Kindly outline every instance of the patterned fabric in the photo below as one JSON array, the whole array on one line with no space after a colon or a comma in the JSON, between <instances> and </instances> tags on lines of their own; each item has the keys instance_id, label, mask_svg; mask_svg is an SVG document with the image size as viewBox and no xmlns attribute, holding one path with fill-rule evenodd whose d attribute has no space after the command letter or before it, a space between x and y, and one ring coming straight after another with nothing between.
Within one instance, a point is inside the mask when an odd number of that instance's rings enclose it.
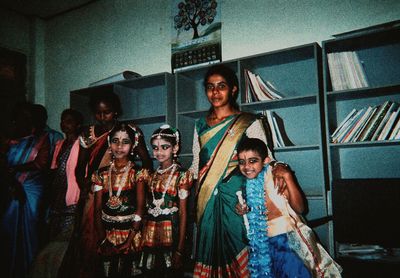
<instances>
[{"instance_id":1,"label":"patterned fabric","mask_svg":"<svg viewBox=\"0 0 400 278\"><path fill-rule=\"evenodd\" d=\"M235 207L238 201L236 192L242 190L244 185L245 179L237 169L237 156L235 150L237 144L248 128L256 121L255 117L250 117L246 127L243 132L237 133L236 128L230 125L237 119L238 115L232 115L220 123L212 127L208 126L204 117L196 122L196 132L199 136L200 150L197 157L199 158L199 180L204 174L201 172L208 166L210 159L214 153L226 139L230 140L231 135L240 135L234 143L229 152L223 152L223 154L229 161L218 179L214 181L214 186L211 194L205 205L204 211L198 223L194 277L249 277L249 272L247 267L248 261L248 254L246 233L246 229L242 217L235 212ZM217 161L209 167L219 166L221 160L216 160ZM200 191L203 190L203 184L201 184Z\"/></svg>"},{"instance_id":2,"label":"patterned fabric","mask_svg":"<svg viewBox=\"0 0 400 278\"><path fill-rule=\"evenodd\" d=\"M71 152L72 144L70 144L65 150L64 152L59 155L57 165L58 165L53 182L51 187L52 193L52 202L50 206L50 235L49 233L50 240L53 240L58 234L64 230L68 230L68 226L73 224L75 217L74 212L75 214L76 205L68 206L66 204L66 195L68 186L66 170L66 164Z\"/></svg>"},{"instance_id":3,"label":"patterned fabric","mask_svg":"<svg viewBox=\"0 0 400 278\"><path fill-rule=\"evenodd\" d=\"M175 250L178 243L179 231L179 210L167 215L160 215L156 217L150 214L147 217L146 223L143 230L143 246L144 250L143 257L143 265L148 269L152 269L157 266L165 268L171 266L171 261L172 251ZM193 183L193 177L190 171L185 171L179 167L173 175L169 186L164 197L164 201L161 207L162 209L169 208L179 208L179 198L178 193L179 189L184 189L189 191ZM152 196L152 189L156 199L161 199L167 182L172 169L161 174L156 173L151 176L147 187L148 205L149 208L154 208Z\"/></svg>"},{"instance_id":4,"label":"patterned fabric","mask_svg":"<svg viewBox=\"0 0 400 278\"><path fill-rule=\"evenodd\" d=\"M7 156L7 160L8 166L13 166L31 162L37 163L42 166L41 170L37 170L25 172L16 172L16 179L21 187L21 197L12 199L1 219L0 228L0 247L2 270L3 277L26 277L34 257L38 250L38 229L40 210L40 206L43 196L43 190L45 182L45 166L47 165L50 147L47 134L40 136L30 136L11 142ZM37 160L41 160L40 164Z\"/></svg>"},{"instance_id":5,"label":"patterned fabric","mask_svg":"<svg viewBox=\"0 0 400 278\"><path fill-rule=\"evenodd\" d=\"M104 168L103 168L93 174L92 179L93 184L102 187L102 202L103 214L102 221L106 231L106 236L108 240L116 246L126 241L133 224L133 216L136 210L136 179L143 179L143 176L147 176L147 170L143 170L139 173L142 175L137 175L136 170L132 167L129 171L125 184L121 184L122 188L119 198L122 202L120 206L114 208L107 205L109 198L109 184L110 186L109 166ZM118 189L117 185L121 182L124 172L115 173L115 180L112 184L112 188L113 196L115 196ZM135 252L134 247L139 247L140 243L138 238L136 236L132 243L131 248L128 252Z\"/></svg>"},{"instance_id":6,"label":"patterned fabric","mask_svg":"<svg viewBox=\"0 0 400 278\"><path fill-rule=\"evenodd\" d=\"M318 241L312 229L306 225L299 215L295 213L284 196L277 193L277 188L275 188L271 168L269 167L265 173L264 186L265 194L281 212L282 216L269 221L268 235L270 239L271 246L274 246L271 257L273 261L277 260L273 265L276 277L295 277L291 275L293 274L299 275L296 277L341 277L341 268L330 256ZM311 275L308 276L298 263L298 258ZM278 260L285 260L289 260L286 263Z\"/></svg>"}]
</instances>

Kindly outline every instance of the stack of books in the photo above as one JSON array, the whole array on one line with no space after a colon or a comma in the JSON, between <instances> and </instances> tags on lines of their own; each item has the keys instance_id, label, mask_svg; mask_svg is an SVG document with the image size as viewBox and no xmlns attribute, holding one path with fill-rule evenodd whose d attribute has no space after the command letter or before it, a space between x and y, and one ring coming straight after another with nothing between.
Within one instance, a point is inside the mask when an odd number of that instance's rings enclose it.
<instances>
[{"instance_id":1,"label":"stack of books","mask_svg":"<svg viewBox=\"0 0 400 278\"><path fill-rule=\"evenodd\" d=\"M293 146L293 144L288 137L284 128L283 120L274 112L268 111L270 110L266 110L261 112L262 115L265 116L271 135L274 147L274 148L281 147L289 146Z\"/></svg>"},{"instance_id":2,"label":"stack of books","mask_svg":"<svg viewBox=\"0 0 400 278\"><path fill-rule=\"evenodd\" d=\"M340 90L354 89L361 88L369 86L363 66L356 52L352 51L346 51L344 52L328 53L327 56L332 88L333 91Z\"/></svg>"},{"instance_id":3,"label":"stack of books","mask_svg":"<svg viewBox=\"0 0 400 278\"><path fill-rule=\"evenodd\" d=\"M398 102L387 101L380 105L366 107L359 110L353 109L338 126L331 136L331 143L342 143L366 141L370 141L393 140L400 139L400 111Z\"/></svg>"},{"instance_id":4,"label":"stack of books","mask_svg":"<svg viewBox=\"0 0 400 278\"><path fill-rule=\"evenodd\" d=\"M245 96L245 102L247 103L261 101L279 99L283 98L281 94L269 81L264 81L259 75L252 72L246 69L244 71L246 89Z\"/></svg>"}]
</instances>

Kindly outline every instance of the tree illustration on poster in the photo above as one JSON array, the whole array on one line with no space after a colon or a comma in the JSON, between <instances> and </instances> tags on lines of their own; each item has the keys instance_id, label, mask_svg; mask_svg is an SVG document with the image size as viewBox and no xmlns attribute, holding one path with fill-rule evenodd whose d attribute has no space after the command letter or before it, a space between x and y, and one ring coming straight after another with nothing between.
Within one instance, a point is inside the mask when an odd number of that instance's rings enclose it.
<instances>
[{"instance_id":1,"label":"tree illustration on poster","mask_svg":"<svg viewBox=\"0 0 400 278\"><path fill-rule=\"evenodd\" d=\"M210 0L186 0L178 3L178 14L174 16L175 28L178 30L184 29L186 32L193 28L193 35L192 39L195 39L199 37L198 26L201 25L211 24L214 20L217 13L217 4L216 0L208 1Z\"/></svg>"},{"instance_id":2,"label":"tree illustration on poster","mask_svg":"<svg viewBox=\"0 0 400 278\"><path fill-rule=\"evenodd\" d=\"M171 3L172 12L171 13L173 19L171 26L171 62L172 72L174 72L209 64L221 61L221 4L216 0L173 0Z\"/></svg>"}]
</instances>

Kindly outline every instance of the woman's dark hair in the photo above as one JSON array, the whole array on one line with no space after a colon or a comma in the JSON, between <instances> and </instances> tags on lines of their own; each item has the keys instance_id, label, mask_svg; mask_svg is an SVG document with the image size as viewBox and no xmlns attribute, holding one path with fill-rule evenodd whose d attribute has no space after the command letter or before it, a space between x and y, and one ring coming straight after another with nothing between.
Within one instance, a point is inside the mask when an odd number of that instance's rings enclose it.
<instances>
[{"instance_id":1,"label":"woman's dark hair","mask_svg":"<svg viewBox=\"0 0 400 278\"><path fill-rule=\"evenodd\" d=\"M91 96L89 102L89 106L93 114L94 112L95 114L97 105L101 102L103 102L110 105L117 116L121 116L122 114L122 108L120 100L118 96L114 92L106 91L101 91L103 92L96 93Z\"/></svg>"},{"instance_id":2,"label":"woman's dark hair","mask_svg":"<svg viewBox=\"0 0 400 278\"><path fill-rule=\"evenodd\" d=\"M229 101L231 106L238 110L239 110L239 106L236 101L239 93L239 84L238 79L235 72L230 68L222 64L218 64L213 66L208 69L204 77L203 84L206 89L209 77L216 74L221 76L226 80L227 84L231 90L236 86L237 90L233 96L230 93L229 97ZM210 113L211 111L213 109L210 109Z\"/></svg>"},{"instance_id":3,"label":"woman's dark hair","mask_svg":"<svg viewBox=\"0 0 400 278\"><path fill-rule=\"evenodd\" d=\"M63 111L61 115L61 118L65 117L66 115L70 115L76 122L79 125L83 125L83 123L84 119L82 114L78 111L74 109L70 108L68 108Z\"/></svg>"},{"instance_id":4,"label":"woman's dark hair","mask_svg":"<svg viewBox=\"0 0 400 278\"><path fill-rule=\"evenodd\" d=\"M244 151L252 151L258 153L262 159L263 161L268 155L268 149L265 143L261 140L257 138L252 138L244 137L239 143L237 148L237 152L238 154Z\"/></svg>"}]
</instances>

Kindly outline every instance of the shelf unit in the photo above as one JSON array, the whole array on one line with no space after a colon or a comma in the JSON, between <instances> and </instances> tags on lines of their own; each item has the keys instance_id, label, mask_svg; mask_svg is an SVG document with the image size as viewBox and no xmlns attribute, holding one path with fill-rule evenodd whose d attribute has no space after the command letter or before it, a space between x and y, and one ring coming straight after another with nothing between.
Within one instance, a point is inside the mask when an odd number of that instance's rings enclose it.
<instances>
[{"instance_id":1,"label":"shelf unit","mask_svg":"<svg viewBox=\"0 0 400 278\"><path fill-rule=\"evenodd\" d=\"M132 121L139 126L143 132L148 150L150 155L152 155L149 139L153 131L165 123L175 126L176 124L174 79L172 74L164 72L162 73L126 80L113 83L71 91L70 96L70 107L74 108L83 113L85 120L85 124L90 124L95 122L88 105L89 100L91 95L102 92L114 92L120 97L123 113L119 119L120 121Z\"/></svg>"},{"instance_id":2,"label":"shelf unit","mask_svg":"<svg viewBox=\"0 0 400 278\"><path fill-rule=\"evenodd\" d=\"M370 141L347 143L330 143L330 136L340 123L353 108L358 109L373 105L380 105L389 100L400 104L400 77L398 69L400 65L400 28L396 28L357 34L346 37L340 37L322 42L322 49L324 89L326 120L326 133L329 176L329 185L331 189L335 179L400 178L400 150L399 146L400 140ZM357 53L365 72L369 85L365 88L335 91L332 90L331 80L327 57L328 53L335 53L344 51L353 51ZM354 201L357 202L357 196L354 196ZM329 209L332 209L329 202Z\"/></svg>"},{"instance_id":3,"label":"shelf unit","mask_svg":"<svg viewBox=\"0 0 400 278\"><path fill-rule=\"evenodd\" d=\"M324 129L321 63L321 49L317 43L300 46L227 61L222 63L234 70L239 78L240 89L239 102L241 110L258 114L265 110L271 110L283 119L285 130L289 138L293 142L294 146L275 148L275 158L289 163L294 170L308 201L309 211L306 215L307 220L327 219L326 184L328 180L326 164L326 143L324 133L320 131ZM192 142L195 121L206 114L210 106L205 95L203 80L207 67L203 67L175 73L177 100L177 126L183 134L181 160L185 166L190 166L192 158ZM259 75L264 79L271 82L283 95L282 99L257 102L245 103L245 81L244 72L245 68ZM323 244L329 248L329 231L327 222L314 228Z\"/></svg>"}]
</instances>

